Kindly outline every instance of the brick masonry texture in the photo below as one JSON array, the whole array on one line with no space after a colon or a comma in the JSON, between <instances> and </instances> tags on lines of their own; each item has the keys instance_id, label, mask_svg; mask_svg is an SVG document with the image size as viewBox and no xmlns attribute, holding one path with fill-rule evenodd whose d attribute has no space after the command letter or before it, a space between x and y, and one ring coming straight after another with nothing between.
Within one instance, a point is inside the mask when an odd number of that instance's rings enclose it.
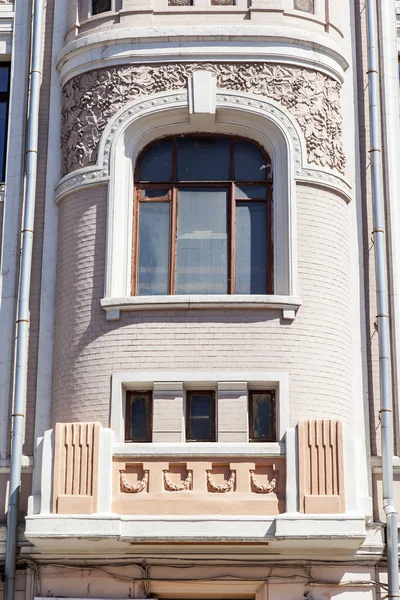
<instances>
[{"instance_id":1,"label":"brick masonry texture","mask_svg":"<svg viewBox=\"0 0 400 600\"><path fill-rule=\"evenodd\" d=\"M106 187L96 187L67 198L60 204L56 315L56 326L52 421L99 421L105 426L109 425L111 373L126 371L184 369L231 370L234 378L242 369L271 370L288 370L290 374L290 418L292 425L300 419L338 419L349 424L353 422L348 272L348 237L347 206L341 198L325 190L303 186L297 187L298 251L299 284L303 305L292 323L281 320L281 311L251 310L133 311L122 314L120 322L107 322L99 301L103 297L106 230Z\"/></svg>"}]
</instances>

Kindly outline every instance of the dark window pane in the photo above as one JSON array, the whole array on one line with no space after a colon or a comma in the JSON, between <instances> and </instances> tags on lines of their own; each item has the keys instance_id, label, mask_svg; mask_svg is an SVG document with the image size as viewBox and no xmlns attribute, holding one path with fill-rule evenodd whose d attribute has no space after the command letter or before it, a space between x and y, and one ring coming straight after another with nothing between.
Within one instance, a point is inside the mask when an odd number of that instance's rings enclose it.
<instances>
[{"instance_id":1,"label":"dark window pane","mask_svg":"<svg viewBox=\"0 0 400 600\"><path fill-rule=\"evenodd\" d=\"M266 276L267 270L267 249L266 202L237 202L236 207L236 273L235 292L238 294L265 294L267 290Z\"/></svg>"},{"instance_id":2,"label":"dark window pane","mask_svg":"<svg viewBox=\"0 0 400 600\"><path fill-rule=\"evenodd\" d=\"M230 141L225 138L199 138L195 137L193 138L179 138L177 141L177 179L180 181L203 181L226 180L230 179Z\"/></svg>"},{"instance_id":3,"label":"dark window pane","mask_svg":"<svg viewBox=\"0 0 400 600\"><path fill-rule=\"evenodd\" d=\"M2 65L0 62L0 92L8 92L9 88L9 76L10 66L7 64Z\"/></svg>"},{"instance_id":4,"label":"dark window pane","mask_svg":"<svg viewBox=\"0 0 400 600\"><path fill-rule=\"evenodd\" d=\"M4 100L0 100L0 160L1 178L1 182L5 182L5 158L6 154L7 134L7 128L8 106L8 102Z\"/></svg>"},{"instance_id":5,"label":"dark window pane","mask_svg":"<svg viewBox=\"0 0 400 600\"><path fill-rule=\"evenodd\" d=\"M151 406L150 408L151 397L149 393L129 393L127 404L127 416L129 427L127 434L127 439L134 441L151 441L151 425L150 421L151 415Z\"/></svg>"},{"instance_id":6,"label":"dark window pane","mask_svg":"<svg viewBox=\"0 0 400 600\"><path fill-rule=\"evenodd\" d=\"M187 439L194 441L215 441L214 426L214 394L209 392L197 392L195 393L188 393L188 405L187 410L188 416Z\"/></svg>"},{"instance_id":7,"label":"dark window pane","mask_svg":"<svg viewBox=\"0 0 400 600\"><path fill-rule=\"evenodd\" d=\"M102 13L111 10L111 0L92 0L92 14L94 15Z\"/></svg>"},{"instance_id":8,"label":"dark window pane","mask_svg":"<svg viewBox=\"0 0 400 600\"><path fill-rule=\"evenodd\" d=\"M255 441L274 441L275 437L274 409L275 395L273 391L270 392L250 393L250 401L251 405L249 411L252 421L250 424L250 430L251 438Z\"/></svg>"},{"instance_id":9,"label":"dark window pane","mask_svg":"<svg viewBox=\"0 0 400 600\"><path fill-rule=\"evenodd\" d=\"M143 189L141 194L143 198L168 198L168 194L169 190L167 189Z\"/></svg>"},{"instance_id":10,"label":"dark window pane","mask_svg":"<svg viewBox=\"0 0 400 600\"><path fill-rule=\"evenodd\" d=\"M140 163L140 181L161 182L166 182L172 180L172 140L165 140L151 147L142 157Z\"/></svg>"},{"instance_id":11,"label":"dark window pane","mask_svg":"<svg viewBox=\"0 0 400 600\"><path fill-rule=\"evenodd\" d=\"M226 294L228 290L228 244L227 189L208 188L198 189L179 189L178 202L178 216L176 262L176 294Z\"/></svg>"},{"instance_id":12,"label":"dark window pane","mask_svg":"<svg viewBox=\"0 0 400 600\"><path fill-rule=\"evenodd\" d=\"M257 147L250 143L242 141L236 141L234 145L234 176L237 181L257 181L266 180L269 176L270 169L266 162L264 155Z\"/></svg>"},{"instance_id":13,"label":"dark window pane","mask_svg":"<svg viewBox=\"0 0 400 600\"><path fill-rule=\"evenodd\" d=\"M170 206L168 202L141 202L139 205L139 234L138 287L138 295L151 295L168 294L170 232Z\"/></svg>"},{"instance_id":14,"label":"dark window pane","mask_svg":"<svg viewBox=\"0 0 400 600\"><path fill-rule=\"evenodd\" d=\"M251 186L247 185L236 185L236 198L241 199L266 199L267 186L255 185Z\"/></svg>"}]
</instances>

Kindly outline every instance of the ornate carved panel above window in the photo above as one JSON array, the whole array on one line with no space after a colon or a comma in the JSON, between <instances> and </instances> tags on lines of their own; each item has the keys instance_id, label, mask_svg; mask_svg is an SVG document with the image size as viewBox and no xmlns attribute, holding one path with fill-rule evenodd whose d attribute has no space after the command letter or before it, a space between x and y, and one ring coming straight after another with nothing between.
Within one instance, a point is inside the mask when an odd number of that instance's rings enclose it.
<instances>
[{"instance_id":1,"label":"ornate carved panel above window","mask_svg":"<svg viewBox=\"0 0 400 600\"><path fill-rule=\"evenodd\" d=\"M165 91L186 89L192 73L199 70L208 70L216 75L218 88L267 97L277 102L296 119L305 137L308 162L344 173L345 160L342 144L342 118L340 108L340 96L341 84L321 72L301 68L263 63L214 63L196 64L183 64L125 66L101 69L80 75L68 81L63 89L62 134L63 162L63 174L95 163L101 136L110 118L127 103L135 98Z\"/></svg>"},{"instance_id":2,"label":"ornate carved panel above window","mask_svg":"<svg viewBox=\"0 0 400 600\"><path fill-rule=\"evenodd\" d=\"M193 4L193 0L168 0L168 6L192 6Z\"/></svg>"},{"instance_id":3,"label":"ornate carved panel above window","mask_svg":"<svg viewBox=\"0 0 400 600\"><path fill-rule=\"evenodd\" d=\"M294 9L314 14L314 0L294 0Z\"/></svg>"}]
</instances>

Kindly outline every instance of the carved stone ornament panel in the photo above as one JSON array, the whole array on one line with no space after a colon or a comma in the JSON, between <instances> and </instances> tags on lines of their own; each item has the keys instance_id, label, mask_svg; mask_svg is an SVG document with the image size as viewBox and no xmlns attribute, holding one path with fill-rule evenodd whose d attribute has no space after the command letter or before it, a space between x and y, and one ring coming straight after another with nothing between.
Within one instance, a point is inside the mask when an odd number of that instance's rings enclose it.
<instances>
[{"instance_id":1,"label":"carved stone ornament panel","mask_svg":"<svg viewBox=\"0 0 400 600\"><path fill-rule=\"evenodd\" d=\"M340 83L324 74L307 69L262 63L197 63L193 64L181 64L126 66L101 69L80 75L68 81L63 89L62 136L63 175L96 162L100 138L110 118L127 103L136 98L164 91L180 90L186 88L190 75L198 69L209 70L216 75L218 88L263 96L276 101L295 117L305 137L308 163L344 172L345 159L341 141L342 129L342 118L340 108Z\"/></svg>"}]
</instances>

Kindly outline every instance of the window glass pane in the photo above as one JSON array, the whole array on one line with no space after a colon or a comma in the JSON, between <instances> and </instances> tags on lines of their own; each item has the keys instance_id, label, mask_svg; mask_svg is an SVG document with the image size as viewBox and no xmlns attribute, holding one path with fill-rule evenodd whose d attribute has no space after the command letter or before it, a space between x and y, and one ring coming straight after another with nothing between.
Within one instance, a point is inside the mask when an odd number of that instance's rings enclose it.
<instances>
[{"instance_id":1,"label":"window glass pane","mask_svg":"<svg viewBox=\"0 0 400 600\"><path fill-rule=\"evenodd\" d=\"M92 14L94 15L111 10L111 0L92 0Z\"/></svg>"},{"instance_id":2,"label":"window glass pane","mask_svg":"<svg viewBox=\"0 0 400 600\"><path fill-rule=\"evenodd\" d=\"M228 195L226 189L205 188L201 189L189 188L191 189L179 189L178 198L178 217L176 259L176 273L175 294L226 294L228 290L228 230L227 207Z\"/></svg>"},{"instance_id":3,"label":"window glass pane","mask_svg":"<svg viewBox=\"0 0 400 600\"><path fill-rule=\"evenodd\" d=\"M212 421L213 417L213 409L214 399L213 394L200 392L190 394L189 399L190 405L189 409L190 419L188 437L189 440L208 441L213 441L213 425Z\"/></svg>"},{"instance_id":4,"label":"window glass pane","mask_svg":"<svg viewBox=\"0 0 400 600\"><path fill-rule=\"evenodd\" d=\"M215 138L211 137L201 138L193 137L195 138L177 138L177 179L180 181L190 181L194 180L201 181L229 180L230 176L230 143L229 139L223 138Z\"/></svg>"},{"instance_id":5,"label":"window glass pane","mask_svg":"<svg viewBox=\"0 0 400 600\"><path fill-rule=\"evenodd\" d=\"M237 202L236 207L236 273L235 292L239 294L265 294L267 290L266 276L267 270L267 245L266 206L266 202Z\"/></svg>"},{"instance_id":6,"label":"window glass pane","mask_svg":"<svg viewBox=\"0 0 400 600\"><path fill-rule=\"evenodd\" d=\"M150 399L149 394L130 394L129 399L129 404L128 408L130 411L130 430L128 434L128 439L135 441L150 441L151 424L149 423L150 413L150 409L149 405Z\"/></svg>"},{"instance_id":7,"label":"window glass pane","mask_svg":"<svg viewBox=\"0 0 400 600\"><path fill-rule=\"evenodd\" d=\"M241 199L265 199L266 195L267 187L258 185L259 186L254 186L236 185L236 198Z\"/></svg>"},{"instance_id":8,"label":"window glass pane","mask_svg":"<svg viewBox=\"0 0 400 600\"><path fill-rule=\"evenodd\" d=\"M0 162L1 182L5 182L5 159L7 139L7 124L8 102L4 100L0 100Z\"/></svg>"},{"instance_id":9,"label":"window glass pane","mask_svg":"<svg viewBox=\"0 0 400 600\"><path fill-rule=\"evenodd\" d=\"M163 197L168 198L168 189L143 189L142 192L141 196L145 198L161 198Z\"/></svg>"},{"instance_id":10,"label":"window glass pane","mask_svg":"<svg viewBox=\"0 0 400 600\"><path fill-rule=\"evenodd\" d=\"M269 175L269 168L266 164L264 156L262 152L257 147L250 143L242 141L236 141L234 144L234 176L237 181L257 181L266 180Z\"/></svg>"},{"instance_id":11,"label":"window glass pane","mask_svg":"<svg viewBox=\"0 0 400 600\"><path fill-rule=\"evenodd\" d=\"M169 290L168 282L169 276L170 219L170 206L168 202L143 202L139 204L139 226L138 295L147 295L168 294Z\"/></svg>"},{"instance_id":12,"label":"window glass pane","mask_svg":"<svg viewBox=\"0 0 400 600\"><path fill-rule=\"evenodd\" d=\"M139 176L141 181L162 182L166 182L172 180L172 140L165 140L153 146L145 153L141 159Z\"/></svg>"},{"instance_id":13,"label":"window glass pane","mask_svg":"<svg viewBox=\"0 0 400 600\"><path fill-rule=\"evenodd\" d=\"M0 92L8 92L9 86L9 70L10 68L8 64L2 65L0 62Z\"/></svg>"},{"instance_id":14,"label":"window glass pane","mask_svg":"<svg viewBox=\"0 0 400 600\"><path fill-rule=\"evenodd\" d=\"M251 408L252 420L253 439L263 441L274 441L274 411L273 407L274 399L274 394L270 392L265 393L252 393L250 397L252 404Z\"/></svg>"}]
</instances>

